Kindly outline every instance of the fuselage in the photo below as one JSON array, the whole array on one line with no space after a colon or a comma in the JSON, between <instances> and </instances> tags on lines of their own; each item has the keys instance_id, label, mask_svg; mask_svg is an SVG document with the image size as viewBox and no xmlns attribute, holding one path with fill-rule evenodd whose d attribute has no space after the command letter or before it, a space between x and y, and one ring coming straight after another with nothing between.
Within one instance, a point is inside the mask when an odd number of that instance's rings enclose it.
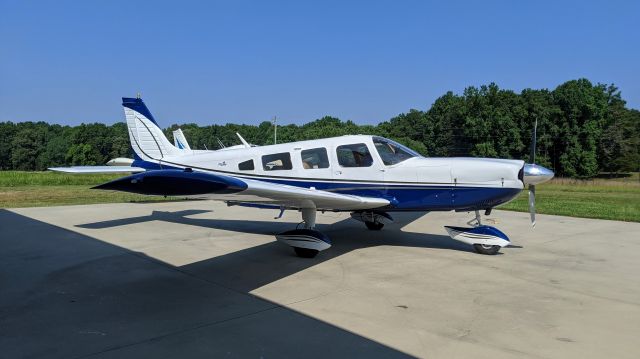
<instances>
[{"instance_id":1,"label":"fuselage","mask_svg":"<svg viewBox=\"0 0 640 359\"><path fill-rule=\"evenodd\" d=\"M423 157L409 149L392 141L377 136L355 135L254 147L244 147L214 151L188 151L181 155L165 156L158 160L136 159L133 166L151 169L166 168L190 168L195 171L217 173L236 177L366 197L375 197L388 199L390 203L386 211L421 211L470 210L489 209L513 199L523 188L523 160L513 160L472 158L433 158Z\"/></svg>"}]
</instances>

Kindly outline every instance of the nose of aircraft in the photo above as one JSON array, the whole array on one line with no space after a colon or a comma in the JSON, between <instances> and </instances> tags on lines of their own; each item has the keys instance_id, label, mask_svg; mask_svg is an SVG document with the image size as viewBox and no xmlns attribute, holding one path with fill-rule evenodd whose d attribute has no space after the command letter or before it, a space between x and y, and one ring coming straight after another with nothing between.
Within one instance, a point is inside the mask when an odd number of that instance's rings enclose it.
<instances>
[{"instance_id":1,"label":"nose of aircraft","mask_svg":"<svg viewBox=\"0 0 640 359\"><path fill-rule=\"evenodd\" d=\"M525 164L524 169L524 181L523 181L525 185L532 184L534 185L546 182L554 177L554 172L544 167L534 164Z\"/></svg>"}]
</instances>

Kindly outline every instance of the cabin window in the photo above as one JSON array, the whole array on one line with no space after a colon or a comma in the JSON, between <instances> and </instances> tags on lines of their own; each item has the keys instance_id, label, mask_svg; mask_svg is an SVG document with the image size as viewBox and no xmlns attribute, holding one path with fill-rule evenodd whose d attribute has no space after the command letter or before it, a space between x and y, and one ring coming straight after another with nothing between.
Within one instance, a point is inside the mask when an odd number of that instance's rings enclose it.
<instances>
[{"instance_id":1,"label":"cabin window","mask_svg":"<svg viewBox=\"0 0 640 359\"><path fill-rule=\"evenodd\" d=\"M292 164L290 155L287 151L283 153L279 153L267 155L262 156L262 161L264 171L287 170L292 170Z\"/></svg>"},{"instance_id":2,"label":"cabin window","mask_svg":"<svg viewBox=\"0 0 640 359\"><path fill-rule=\"evenodd\" d=\"M373 160L371 155L365 143L359 143L355 144L344 145L338 146L336 150L339 164L343 167L368 167L373 164Z\"/></svg>"},{"instance_id":3,"label":"cabin window","mask_svg":"<svg viewBox=\"0 0 640 359\"><path fill-rule=\"evenodd\" d=\"M398 143L384 138L378 137L373 137L373 142L376 149L382 160L385 165L394 165L398 163L402 162L410 158L417 157L421 157L418 153Z\"/></svg>"},{"instance_id":4,"label":"cabin window","mask_svg":"<svg viewBox=\"0 0 640 359\"><path fill-rule=\"evenodd\" d=\"M302 164L304 169L314 169L329 168L329 162L326 148L313 148L315 149L302 150L301 153Z\"/></svg>"},{"instance_id":5,"label":"cabin window","mask_svg":"<svg viewBox=\"0 0 640 359\"><path fill-rule=\"evenodd\" d=\"M254 170L254 161L252 160L246 160L248 161L240 162L238 165L239 170L245 171L249 171Z\"/></svg>"}]
</instances>

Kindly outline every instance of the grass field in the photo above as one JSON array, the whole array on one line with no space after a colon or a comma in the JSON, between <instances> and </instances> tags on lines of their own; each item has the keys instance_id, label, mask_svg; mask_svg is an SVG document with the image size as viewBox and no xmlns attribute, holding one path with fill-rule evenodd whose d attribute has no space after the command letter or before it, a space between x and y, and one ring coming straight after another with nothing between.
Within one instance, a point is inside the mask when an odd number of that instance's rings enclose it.
<instances>
[{"instance_id":1,"label":"grass field","mask_svg":"<svg viewBox=\"0 0 640 359\"><path fill-rule=\"evenodd\" d=\"M165 198L161 196L146 196L113 191L92 190L90 187L121 177L121 174L77 175L49 172L0 171L0 208L48 206L82 204L105 203L138 202L177 200L177 198Z\"/></svg>"},{"instance_id":2,"label":"grass field","mask_svg":"<svg viewBox=\"0 0 640 359\"><path fill-rule=\"evenodd\" d=\"M549 182L536 187L536 213L578 217L640 222L640 184L635 173L635 178L623 180L610 180L598 179L585 181L568 179L554 179ZM524 190L514 201L498 207L500 209L528 212L528 191Z\"/></svg>"},{"instance_id":3,"label":"grass field","mask_svg":"<svg viewBox=\"0 0 640 359\"><path fill-rule=\"evenodd\" d=\"M598 179L585 181L568 179L556 179L537 187L536 200L537 213L640 222L640 183L637 172L633 176L620 179ZM72 175L50 172L33 172L1 171L0 176L0 208L44 206L99 203L130 202L141 202L179 200L179 198L166 198L159 196L146 196L110 191L91 190L89 187L121 177L121 175ZM528 212L528 191L523 191L518 198L507 204L503 205L499 209Z\"/></svg>"}]
</instances>

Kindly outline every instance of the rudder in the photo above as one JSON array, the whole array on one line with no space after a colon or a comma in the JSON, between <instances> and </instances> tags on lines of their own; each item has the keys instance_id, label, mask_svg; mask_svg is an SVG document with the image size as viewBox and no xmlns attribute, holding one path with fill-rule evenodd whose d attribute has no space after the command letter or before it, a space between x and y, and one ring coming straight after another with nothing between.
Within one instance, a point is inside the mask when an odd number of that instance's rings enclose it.
<instances>
[{"instance_id":1,"label":"rudder","mask_svg":"<svg viewBox=\"0 0 640 359\"><path fill-rule=\"evenodd\" d=\"M144 103L141 98L122 98L122 103L124 110L132 148L139 157L144 160L160 160L165 157L183 154L182 150L172 145L159 127L153 116Z\"/></svg>"}]
</instances>

